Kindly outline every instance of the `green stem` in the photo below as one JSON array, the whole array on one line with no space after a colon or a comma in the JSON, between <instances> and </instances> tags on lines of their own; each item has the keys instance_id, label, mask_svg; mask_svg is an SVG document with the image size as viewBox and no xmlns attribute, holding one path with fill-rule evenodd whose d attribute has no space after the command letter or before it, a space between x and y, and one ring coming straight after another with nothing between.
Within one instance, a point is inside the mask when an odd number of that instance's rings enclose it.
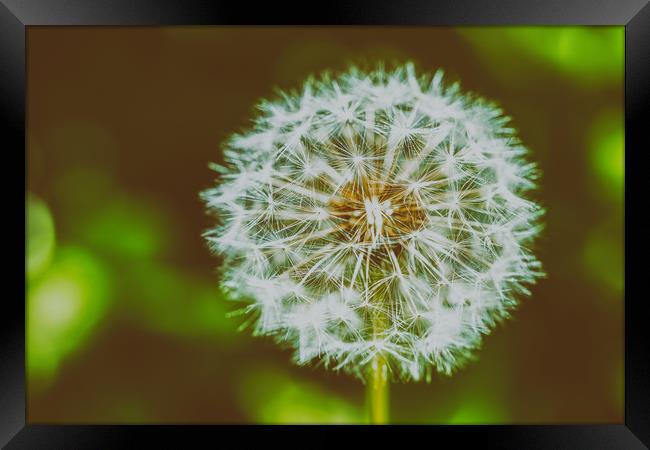
<instances>
[{"instance_id":1,"label":"green stem","mask_svg":"<svg viewBox=\"0 0 650 450\"><path fill-rule=\"evenodd\" d=\"M371 424L387 424L389 421L389 390L388 367L385 357L378 353L374 358L370 364L368 372L367 389L367 396L369 420Z\"/></svg>"},{"instance_id":2,"label":"green stem","mask_svg":"<svg viewBox=\"0 0 650 450\"><path fill-rule=\"evenodd\" d=\"M387 358L381 353L377 353L370 363L368 368L367 389L367 399L369 420L371 424L387 424L389 421L389 368ZM372 314L372 333L374 338L378 338L388 326L388 318L379 306Z\"/></svg>"}]
</instances>

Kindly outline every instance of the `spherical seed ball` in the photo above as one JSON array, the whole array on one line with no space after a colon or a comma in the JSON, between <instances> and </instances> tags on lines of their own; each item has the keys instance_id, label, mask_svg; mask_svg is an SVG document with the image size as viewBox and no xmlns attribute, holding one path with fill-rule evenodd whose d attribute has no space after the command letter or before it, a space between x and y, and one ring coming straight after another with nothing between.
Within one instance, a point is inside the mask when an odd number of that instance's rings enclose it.
<instances>
[{"instance_id":1,"label":"spherical seed ball","mask_svg":"<svg viewBox=\"0 0 650 450\"><path fill-rule=\"evenodd\" d=\"M388 361L392 371L402 379L420 379L435 370L448 375L471 358L483 338L517 304L517 294L530 294L526 287L543 273L528 244L538 233L543 209L525 196L535 185L536 167L524 159L526 152L499 108L481 99L462 94L457 84L445 88L440 70L432 77L417 77L411 63L391 71L380 69L367 73L354 69L335 78L308 79L300 92L283 94L279 100L261 102L252 129L232 137L225 146L225 166L213 166L220 176L217 186L201 193L208 209L216 213L220 224L204 234L213 250L225 256L223 283L235 298L249 303L245 310L255 315L257 334L270 335L296 349L296 362L303 364L316 359L362 376L367 365L378 353Z\"/></svg>"}]
</instances>

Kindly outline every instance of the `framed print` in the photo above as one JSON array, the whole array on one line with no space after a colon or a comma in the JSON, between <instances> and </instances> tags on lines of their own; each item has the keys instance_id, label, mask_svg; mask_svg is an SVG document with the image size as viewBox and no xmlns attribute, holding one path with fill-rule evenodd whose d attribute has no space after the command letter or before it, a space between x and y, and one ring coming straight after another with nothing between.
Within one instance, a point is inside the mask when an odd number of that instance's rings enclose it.
<instances>
[{"instance_id":1,"label":"framed print","mask_svg":"<svg viewBox=\"0 0 650 450\"><path fill-rule=\"evenodd\" d=\"M5 221L24 236L25 281L6 297L2 342L2 443L9 448L116 448L154 442L178 448L194 437L216 440L223 431L247 433L246 424L267 432L285 428L258 425L371 425L381 433L394 429L496 448L642 449L650 445L648 336L636 258L642 249L641 149L648 147L644 117L647 107L650 6L642 0L618 2L459 2L329 5L316 15L298 9L213 2L2 1L2 98L8 165L7 196L12 202ZM319 433L316 427L291 429Z\"/></svg>"}]
</instances>

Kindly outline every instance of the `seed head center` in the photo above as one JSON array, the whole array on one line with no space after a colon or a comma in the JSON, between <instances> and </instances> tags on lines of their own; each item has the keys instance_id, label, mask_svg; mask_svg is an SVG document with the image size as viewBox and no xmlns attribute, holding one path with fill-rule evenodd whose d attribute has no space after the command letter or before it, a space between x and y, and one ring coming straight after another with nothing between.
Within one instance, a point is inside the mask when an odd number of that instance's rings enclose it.
<instances>
[{"instance_id":1,"label":"seed head center","mask_svg":"<svg viewBox=\"0 0 650 450\"><path fill-rule=\"evenodd\" d=\"M335 198L330 201L329 209L332 216L338 219L337 223L342 234L348 239L359 243L388 244L393 243L401 237L421 228L426 218L422 207L415 194L404 184L393 183L377 180L362 179L349 182L343 187Z\"/></svg>"}]
</instances>

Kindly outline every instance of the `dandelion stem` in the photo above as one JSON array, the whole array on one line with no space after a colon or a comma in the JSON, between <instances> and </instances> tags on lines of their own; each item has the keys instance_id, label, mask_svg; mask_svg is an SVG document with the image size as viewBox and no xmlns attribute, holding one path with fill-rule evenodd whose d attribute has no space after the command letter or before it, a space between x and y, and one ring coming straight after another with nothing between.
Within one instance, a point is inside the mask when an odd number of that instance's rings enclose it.
<instances>
[{"instance_id":1,"label":"dandelion stem","mask_svg":"<svg viewBox=\"0 0 650 450\"><path fill-rule=\"evenodd\" d=\"M387 424L389 421L389 390L388 363L385 356L379 351L371 361L368 369L367 390L367 398L369 422L372 424ZM372 320L373 338L377 339L386 328L387 324L387 316L378 307L372 314Z\"/></svg>"},{"instance_id":2,"label":"dandelion stem","mask_svg":"<svg viewBox=\"0 0 650 450\"><path fill-rule=\"evenodd\" d=\"M388 366L385 357L378 353L373 359L369 367L367 385L367 396L369 420L371 424L387 424L389 420L389 391Z\"/></svg>"}]
</instances>

